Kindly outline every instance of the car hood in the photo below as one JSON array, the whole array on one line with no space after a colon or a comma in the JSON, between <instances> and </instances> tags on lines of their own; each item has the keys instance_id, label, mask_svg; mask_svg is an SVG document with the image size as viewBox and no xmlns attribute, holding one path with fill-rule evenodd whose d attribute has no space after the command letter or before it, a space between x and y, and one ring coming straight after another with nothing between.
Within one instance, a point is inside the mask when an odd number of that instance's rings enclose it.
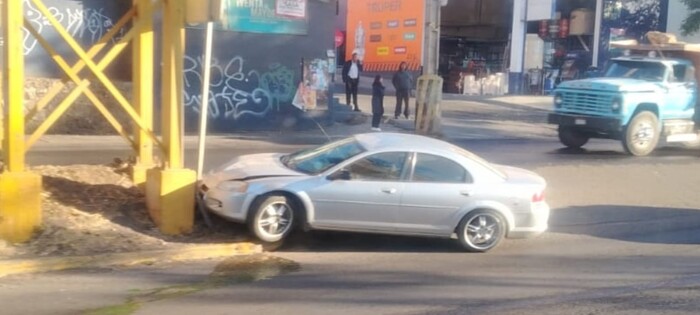
<instances>
[{"instance_id":1,"label":"car hood","mask_svg":"<svg viewBox=\"0 0 700 315\"><path fill-rule=\"evenodd\" d=\"M593 78L591 79L577 80L564 82L559 85L559 88L567 89L588 90L596 90L614 92L643 92L656 91L660 89L660 84L656 82L652 82L643 80L624 78Z\"/></svg>"},{"instance_id":2,"label":"car hood","mask_svg":"<svg viewBox=\"0 0 700 315\"><path fill-rule=\"evenodd\" d=\"M239 180L249 180L270 177L297 176L301 176L306 174L297 172L286 167L281 163L280 158L284 155L280 153L266 153L262 154L245 155L237 157L213 171L214 172L205 178L206 181Z\"/></svg>"},{"instance_id":3,"label":"car hood","mask_svg":"<svg viewBox=\"0 0 700 315\"><path fill-rule=\"evenodd\" d=\"M544 178L533 172L523 169L509 166L501 165L494 165L494 167L506 175L507 181L511 183L524 184L529 184L533 185L546 186L546 182Z\"/></svg>"}]
</instances>

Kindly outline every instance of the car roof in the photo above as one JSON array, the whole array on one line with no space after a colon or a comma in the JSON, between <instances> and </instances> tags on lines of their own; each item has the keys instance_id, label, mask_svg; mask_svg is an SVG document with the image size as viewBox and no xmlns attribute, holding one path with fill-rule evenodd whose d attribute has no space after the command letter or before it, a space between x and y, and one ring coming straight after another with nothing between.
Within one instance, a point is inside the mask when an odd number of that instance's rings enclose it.
<instances>
[{"instance_id":1,"label":"car roof","mask_svg":"<svg viewBox=\"0 0 700 315\"><path fill-rule=\"evenodd\" d=\"M368 133L355 135L355 139L364 147L368 150L372 151L380 149L385 150L412 151L418 148L437 150L451 151L455 150L455 146L446 142L424 136L410 134L392 133L383 132L381 133Z\"/></svg>"}]
</instances>

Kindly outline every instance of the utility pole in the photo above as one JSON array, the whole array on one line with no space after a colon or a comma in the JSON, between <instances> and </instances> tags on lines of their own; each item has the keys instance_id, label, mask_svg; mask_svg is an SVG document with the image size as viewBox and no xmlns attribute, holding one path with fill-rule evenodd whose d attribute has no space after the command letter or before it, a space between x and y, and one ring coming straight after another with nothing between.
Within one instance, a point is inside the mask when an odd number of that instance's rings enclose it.
<instances>
[{"instance_id":1,"label":"utility pole","mask_svg":"<svg viewBox=\"0 0 700 315\"><path fill-rule=\"evenodd\" d=\"M441 6L445 6L447 4L447 0L425 0L426 23L425 32L425 45L423 64L424 65L423 74L436 75L438 71L439 63L440 23L441 25Z\"/></svg>"},{"instance_id":2,"label":"utility pole","mask_svg":"<svg viewBox=\"0 0 700 315\"><path fill-rule=\"evenodd\" d=\"M515 0L513 3L513 11L512 28L510 46L511 49L510 54L509 81L509 94L522 94L523 81L524 77L524 60L525 40L527 32L527 20L528 0Z\"/></svg>"}]
</instances>

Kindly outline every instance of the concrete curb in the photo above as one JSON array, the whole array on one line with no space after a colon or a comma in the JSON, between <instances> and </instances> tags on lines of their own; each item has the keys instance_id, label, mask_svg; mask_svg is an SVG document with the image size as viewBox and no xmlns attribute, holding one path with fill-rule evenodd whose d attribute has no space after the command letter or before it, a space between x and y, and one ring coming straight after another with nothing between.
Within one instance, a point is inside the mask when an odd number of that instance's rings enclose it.
<instances>
[{"instance_id":1,"label":"concrete curb","mask_svg":"<svg viewBox=\"0 0 700 315\"><path fill-rule=\"evenodd\" d=\"M61 257L0 261L0 277L11 275L57 271L70 269L91 268L100 268L120 266L132 266L167 261L188 261L212 259L240 255L246 255L262 253L262 246L250 243L238 243L234 244L212 245L193 245L163 250L107 254L83 256Z\"/></svg>"}]
</instances>

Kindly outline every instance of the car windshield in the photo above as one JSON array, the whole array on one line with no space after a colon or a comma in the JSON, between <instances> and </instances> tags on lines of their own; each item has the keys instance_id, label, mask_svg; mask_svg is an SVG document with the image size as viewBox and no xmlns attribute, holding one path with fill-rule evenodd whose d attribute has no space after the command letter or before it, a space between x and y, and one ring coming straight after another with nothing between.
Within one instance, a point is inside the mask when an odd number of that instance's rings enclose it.
<instances>
[{"instance_id":1,"label":"car windshield","mask_svg":"<svg viewBox=\"0 0 700 315\"><path fill-rule=\"evenodd\" d=\"M656 62L636 61L631 61L617 60L609 67L604 77L619 78L627 78L651 81L663 81L665 76L666 68L664 64Z\"/></svg>"},{"instance_id":2,"label":"car windshield","mask_svg":"<svg viewBox=\"0 0 700 315\"><path fill-rule=\"evenodd\" d=\"M317 147L299 151L282 157L281 161L286 167L299 172L312 175L316 175L325 171L361 153L365 152L365 148L360 145L353 137L341 140Z\"/></svg>"}]
</instances>

